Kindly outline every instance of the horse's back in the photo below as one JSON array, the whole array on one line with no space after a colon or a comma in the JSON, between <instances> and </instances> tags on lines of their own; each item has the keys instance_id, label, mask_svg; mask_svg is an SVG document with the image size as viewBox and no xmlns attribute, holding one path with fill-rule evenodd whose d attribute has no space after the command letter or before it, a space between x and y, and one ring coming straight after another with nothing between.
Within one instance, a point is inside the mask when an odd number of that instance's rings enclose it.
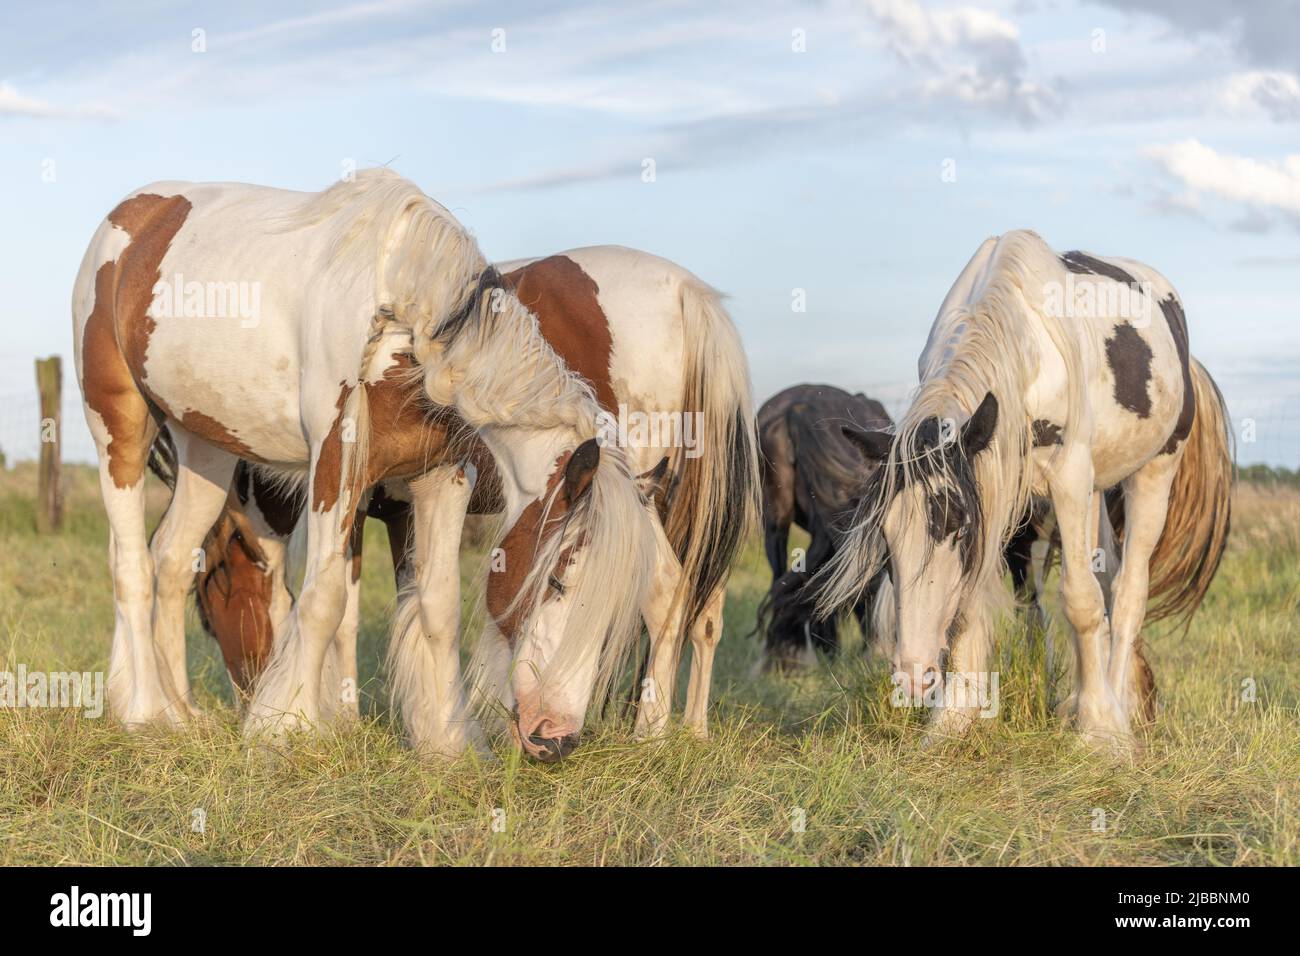
<instances>
[{"instance_id":1,"label":"horse's back","mask_svg":"<svg viewBox=\"0 0 1300 956\"><path fill-rule=\"evenodd\" d=\"M630 411L669 414L682 411L687 325L684 290L688 287L712 295L712 290L689 271L664 258L622 246L593 246L568 250L545 257L501 262L497 267L522 303L537 316L543 335L569 366L591 382L599 402L611 413L624 404ZM637 449L645 464L653 465L665 448Z\"/></svg>"},{"instance_id":2,"label":"horse's back","mask_svg":"<svg viewBox=\"0 0 1300 956\"><path fill-rule=\"evenodd\" d=\"M1033 313L1030 326L1038 344L1038 375L1029 392L1032 419L1060 428L1068 417L1073 376L1082 376L1089 444L1098 487L1110 487L1157 455L1172 449L1171 436L1185 434L1192 411L1187 330L1181 303L1170 281L1156 269L1137 260L1076 250L1056 252L1034 233L1013 233L1021 273L1018 279ZM1077 362L1062 356L1052 337L1053 323L1077 352Z\"/></svg>"},{"instance_id":3,"label":"horse's back","mask_svg":"<svg viewBox=\"0 0 1300 956\"><path fill-rule=\"evenodd\" d=\"M299 390L302 349L314 341L317 351L336 360L324 377L337 383L348 368L346 336L322 334L335 321L354 312L364 321L364 303L333 290L325 261L329 245L317 229L292 227L295 215L315 195L242 184L159 181L134 190L110 212L95 234L84 260L74 296L74 334L83 391L101 395L106 389L100 379L113 372L113 386L120 394L128 385L122 369L128 369L132 385L178 426L243 458L301 466L306 458Z\"/></svg>"}]
</instances>

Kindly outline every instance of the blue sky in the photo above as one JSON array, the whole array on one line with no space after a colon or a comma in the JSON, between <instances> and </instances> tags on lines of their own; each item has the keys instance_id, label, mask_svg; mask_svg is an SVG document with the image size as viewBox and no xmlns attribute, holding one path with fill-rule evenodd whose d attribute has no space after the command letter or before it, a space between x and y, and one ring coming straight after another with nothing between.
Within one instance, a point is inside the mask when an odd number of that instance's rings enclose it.
<instances>
[{"instance_id":1,"label":"blue sky","mask_svg":"<svg viewBox=\"0 0 1300 956\"><path fill-rule=\"evenodd\" d=\"M153 179L238 180L311 190L326 187L348 167L390 163L469 224L492 259L542 254L578 245L619 242L672 258L727 293L750 356L759 400L794 381L825 381L879 395L894 408L915 378L915 361L944 292L983 238L1017 227L1033 227L1055 246L1140 258L1162 269L1185 298L1194 350L1223 386L1235 416L1256 418L1256 442L1240 445L1240 460L1298 464L1300 448L1300 4L1289 2L978 0L957 4L891 0L714 4L675 2L560 4L391 0L330 4L232 2L189 5L137 3L6 5L0 22L0 444L22 452L35 354L72 354L68 301L76 267L98 220L128 191ZM78 407L69 408L69 456L87 446ZM792 312L792 290L806 289L807 312ZM642 181L645 159L655 162L654 182Z\"/></svg>"}]
</instances>

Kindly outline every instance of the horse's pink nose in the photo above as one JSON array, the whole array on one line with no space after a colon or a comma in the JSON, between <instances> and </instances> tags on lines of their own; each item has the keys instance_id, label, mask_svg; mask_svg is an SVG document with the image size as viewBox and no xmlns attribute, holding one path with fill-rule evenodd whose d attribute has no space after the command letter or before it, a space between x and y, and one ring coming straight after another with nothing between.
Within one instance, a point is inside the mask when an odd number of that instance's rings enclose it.
<instances>
[{"instance_id":1,"label":"horse's pink nose","mask_svg":"<svg viewBox=\"0 0 1300 956\"><path fill-rule=\"evenodd\" d=\"M580 738L578 732L565 732L564 728L549 719L542 719L526 734L520 724L520 739L526 752L534 758L546 763L557 762L570 754L577 748Z\"/></svg>"},{"instance_id":2,"label":"horse's pink nose","mask_svg":"<svg viewBox=\"0 0 1300 956\"><path fill-rule=\"evenodd\" d=\"M895 678L899 687L907 696L913 699L922 698L927 691L932 690L941 676L937 662L913 660L903 660L898 663Z\"/></svg>"},{"instance_id":3,"label":"horse's pink nose","mask_svg":"<svg viewBox=\"0 0 1300 956\"><path fill-rule=\"evenodd\" d=\"M535 758L545 763L556 762L566 757L576 749L579 741L579 736L576 732L557 738L547 738L536 736L530 736L528 750Z\"/></svg>"}]
</instances>

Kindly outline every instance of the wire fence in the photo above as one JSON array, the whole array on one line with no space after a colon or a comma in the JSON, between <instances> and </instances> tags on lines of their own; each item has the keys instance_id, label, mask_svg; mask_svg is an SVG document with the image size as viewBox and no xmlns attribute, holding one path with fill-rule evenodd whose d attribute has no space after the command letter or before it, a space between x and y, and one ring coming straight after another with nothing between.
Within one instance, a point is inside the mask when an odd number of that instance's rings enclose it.
<instances>
[{"instance_id":1,"label":"wire fence","mask_svg":"<svg viewBox=\"0 0 1300 956\"><path fill-rule=\"evenodd\" d=\"M1239 465L1263 464L1294 469L1300 466L1300 393L1282 397L1229 401ZM33 372L30 388L0 393L0 454L9 467L20 461L33 461L38 458L41 433L38 396ZM97 459L95 446L82 412L81 396L70 363L64 365L62 458L65 463L95 463ZM867 395L880 401L896 421L906 409L912 389L910 383L880 383L862 390Z\"/></svg>"},{"instance_id":2,"label":"wire fence","mask_svg":"<svg viewBox=\"0 0 1300 956\"><path fill-rule=\"evenodd\" d=\"M0 451L8 468L21 461L33 461L38 459L42 430L38 396L33 372L31 388L21 391L0 393ZM66 463L95 463L97 459L96 447L82 412L81 396L74 376L69 375L70 368L65 362L62 402L62 460Z\"/></svg>"}]
</instances>

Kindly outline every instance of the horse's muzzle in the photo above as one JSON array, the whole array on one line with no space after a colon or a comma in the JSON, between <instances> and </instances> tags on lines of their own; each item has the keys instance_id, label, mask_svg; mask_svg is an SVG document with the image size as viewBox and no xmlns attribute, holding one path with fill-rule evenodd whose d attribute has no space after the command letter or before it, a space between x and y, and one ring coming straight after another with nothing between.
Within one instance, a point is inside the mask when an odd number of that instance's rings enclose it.
<instances>
[{"instance_id":1,"label":"horse's muzzle","mask_svg":"<svg viewBox=\"0 0 1300 956\"><path fill-rule=\"evenodd\" d=\"M530 746L526 748L530 755L545 763L552 763L557 762L571 754L577 747L579 742L579 733L573 733L560 737L553 737L529 736L528 741Z\"/></svg>"}]
</instances>

